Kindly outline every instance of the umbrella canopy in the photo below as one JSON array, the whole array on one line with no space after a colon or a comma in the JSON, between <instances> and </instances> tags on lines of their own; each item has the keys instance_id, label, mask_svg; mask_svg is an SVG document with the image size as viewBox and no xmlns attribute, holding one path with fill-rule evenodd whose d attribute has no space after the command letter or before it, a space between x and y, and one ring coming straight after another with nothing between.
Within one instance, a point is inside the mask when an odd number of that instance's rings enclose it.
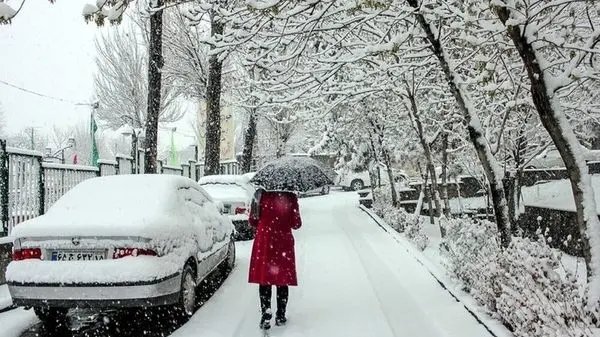
<instances>
[{"instance_id":1,"label":"umbrella canopy","mask_svg":"<svg viewBox=\"0 0 600 337\"><path fill-rule=\"evenodd\" d=\"M269 191L279 191L304 192L329 185L333 185L333 180L324 172L321 163L311 158L305 157L283 157L270 162L257 172L250 182L263 188Z\"/></svg>"}]
</instances>

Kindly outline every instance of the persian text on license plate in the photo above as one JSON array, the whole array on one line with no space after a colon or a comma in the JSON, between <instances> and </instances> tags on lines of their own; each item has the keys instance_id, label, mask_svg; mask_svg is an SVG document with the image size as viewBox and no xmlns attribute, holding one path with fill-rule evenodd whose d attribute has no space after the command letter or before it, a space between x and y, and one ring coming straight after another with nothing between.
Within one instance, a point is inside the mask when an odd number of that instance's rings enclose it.
<instances>
[{"instance_id":1,"label":"persian text on license plate","mask_svg":"<svg viewBox=\"0 0 600 337\"><path fill-rule=\"evenodd\" d=\"M103 251L53 251L51 254L51 261L93 261L104 260L106 257L106 253Z\"/></svg>"}]
</instances>

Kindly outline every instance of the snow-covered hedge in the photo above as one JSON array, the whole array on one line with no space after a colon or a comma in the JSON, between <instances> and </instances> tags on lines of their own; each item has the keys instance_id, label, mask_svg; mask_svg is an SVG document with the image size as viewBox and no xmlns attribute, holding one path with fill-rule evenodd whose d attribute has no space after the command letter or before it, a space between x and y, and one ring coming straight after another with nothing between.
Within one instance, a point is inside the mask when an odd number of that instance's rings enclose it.
<instances>
[{"instance_id":1,"label":"snow-covered hedge","mask_svg":"<svg viewBox=\"0 0 600 337\"><path fill-rule=\"evenodd\" d=\"M577 283L574 276L561 269L560 256L558 252L548 246L542 236L536 242L526 238L514 237L508 249L500 249L495 225L486 221L477 223L467 219L453 219L446 222L447 235L444 241L449 272L462 281L465 289L494 316L498 318L514 332L515 336L539 337L593 336L593 324L584 311L583 285Z\"/></svg>"},{"instance_id":2,"label":"snow-covered hedge","mask_svg":"<svg viewBox=\"0 0 600 337\"><path fill-rule=\"evenodd\" d=\"M376 214L383 219L393 228L400 233L404 233L406 237L414 243L420 250L424 250L429 245L429 238L423 230L424 220L422 217L410 214L401 208L394 207L389 193L386 193L380 189L375 189L374 194L374 200L373 209Z\"/></svg>"}]
</instances>

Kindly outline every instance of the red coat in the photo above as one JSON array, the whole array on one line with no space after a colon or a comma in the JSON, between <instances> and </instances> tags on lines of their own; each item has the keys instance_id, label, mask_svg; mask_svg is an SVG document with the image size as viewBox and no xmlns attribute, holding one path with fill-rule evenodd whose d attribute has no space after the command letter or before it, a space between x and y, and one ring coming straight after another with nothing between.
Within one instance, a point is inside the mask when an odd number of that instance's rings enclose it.
<instances>
[{"instance_id":1,"label":"red coat","mask_svg":"<svg viewBox=\"0 0 600 337\"><path fill-rule=\"evenodd\" d=\"M252 250L249 273L249 282L264 285L282 285L297 286L297 278L295 261L294 238L292 234L292 229L297 229L301 227L298 199L295 194L287 192L263 192L260 198L260 218L250 217L249 224L257 228Z\"/></svg>"}]
</instances>

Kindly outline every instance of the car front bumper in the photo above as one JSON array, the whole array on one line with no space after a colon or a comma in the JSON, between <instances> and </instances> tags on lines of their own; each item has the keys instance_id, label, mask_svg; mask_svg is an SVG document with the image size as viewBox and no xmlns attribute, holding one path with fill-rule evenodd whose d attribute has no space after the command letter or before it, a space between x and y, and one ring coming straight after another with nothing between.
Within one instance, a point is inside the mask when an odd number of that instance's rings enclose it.
<instances>
[{"instance_id":1,"label":"car front bumper","mask_svg":"<svg viewBox=\"0 0 600 337\"><path fill-rule=\"evenodd\" d=\"M69 307L92 308L116 308L139 307L148 307L173 304L177 302L181 285L181 275L177 274L155 281L106 284L58 284L22 283L10 282L8 286L13 302L16 306L35 307L39 306L46 307Z\"/></svg>"}]
</instances>

